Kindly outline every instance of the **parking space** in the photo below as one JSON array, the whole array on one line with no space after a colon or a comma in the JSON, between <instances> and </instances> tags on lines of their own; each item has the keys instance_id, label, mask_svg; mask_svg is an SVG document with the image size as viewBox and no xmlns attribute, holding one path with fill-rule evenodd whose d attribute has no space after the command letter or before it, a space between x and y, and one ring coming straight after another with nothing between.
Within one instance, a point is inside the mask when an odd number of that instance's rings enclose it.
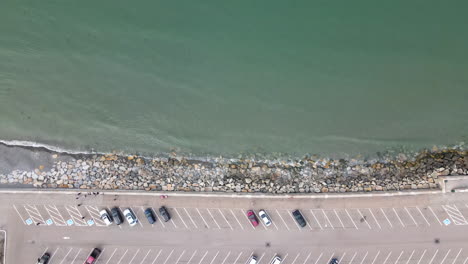
<instances>
[{"instance_id":1,"label":"parking space","mask_svg":"<svg viewBox=\"0 0 468 264\"><path fill-rule=\"evenodd\" d=\"M307 249L284 251L270 248L266 249L250 249L246 248L237 250L193 248L139 247L111 247L101 248L102 252L97 261L98 264L184 264L245 264L252 255L256 256L259 264L269 264L274 257L278 256L282 258L282 264L328 264L332 258L338 258L340 263L355 264L452 264L463 264L468 263L468 250L462 247L456 248L433 247L427 248L407 248L385 249L381 248L363 249L329 249L323 250ZM87 258L94 248L66 247L44 248L40 252L47 252L51 255L50 264L81 264ZM29 262L33 263L35 259L32 255Z\"/></svg>"}]
</instances>

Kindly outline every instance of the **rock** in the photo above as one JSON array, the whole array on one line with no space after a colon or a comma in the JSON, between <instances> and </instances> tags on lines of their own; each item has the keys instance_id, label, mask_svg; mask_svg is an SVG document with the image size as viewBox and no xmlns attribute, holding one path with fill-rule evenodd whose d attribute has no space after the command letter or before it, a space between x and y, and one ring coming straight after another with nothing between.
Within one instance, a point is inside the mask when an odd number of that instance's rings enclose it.
<instances>
[{"instance_id":1,"label":"rock","mask_svg":"<svg viewBox=\"0 0 468 264\"><path fill-rule=\"evenodd\" d=\"M252 181L252 179L250 178L245 178L245 182L248 184L250 184Z\"/></svg>"}]
</instances>

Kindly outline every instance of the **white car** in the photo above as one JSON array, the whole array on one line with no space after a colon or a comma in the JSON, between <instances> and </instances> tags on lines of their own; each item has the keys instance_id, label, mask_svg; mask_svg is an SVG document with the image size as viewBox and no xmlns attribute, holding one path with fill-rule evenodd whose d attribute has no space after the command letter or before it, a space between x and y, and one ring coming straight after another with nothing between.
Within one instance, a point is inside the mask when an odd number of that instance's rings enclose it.
<instances>
[{"instance_id":1,"label":"white car","mask_svg":"<svg viewBox=\"0 0 468 264\"><path fill-rule=\"evenodd\" d=\"M259 210L258 214L260 218L261 218L265 225L266 226L270 226L272 222L271 223L271 219L265 211L266 210L260 209L262 210Z\"/></svg>"},{"instance_id":2,"label":"white car","mask_svg":"<svg viewBox=\"0 0 468 264\"><path fill-rule=\"evenodd\" d=\"M247 264L257 264L258 260L257 262L257 257L254 255L253 254L249 260L248 260Z\"/></svg>"},{"instance_id":3,"label":"white car","mask_svg":"<svg viewBox=\"0 0 468 264\"><path fill-rule=\"evenodd\" d=\"M276 256L272 259L271 264L281 264L282 260L279 256Z\"/></svg>"},{"instance_id":4,"label":"white car","mask_svg":"<svg viewBox=\"0 0 468 264\"><path fill-rule=\"evenodd\" d=\"M133 212L132 212L130 208L128 208L123 211L125 212L123 212L126 219L130 226L134 226L136 225L138 221L136 217Z\"/></svg>"},{"instance_id":5,"label":"white car","mask_svg":"<svg viewBox=\"0 0 468 264\"><path fill-rule=\"evenodd\" d=\"M109 214L108 213L106 209L99 211L100 215L101 218L107 226L111 225L113 221Z\"/></svg>"}]
</instances>

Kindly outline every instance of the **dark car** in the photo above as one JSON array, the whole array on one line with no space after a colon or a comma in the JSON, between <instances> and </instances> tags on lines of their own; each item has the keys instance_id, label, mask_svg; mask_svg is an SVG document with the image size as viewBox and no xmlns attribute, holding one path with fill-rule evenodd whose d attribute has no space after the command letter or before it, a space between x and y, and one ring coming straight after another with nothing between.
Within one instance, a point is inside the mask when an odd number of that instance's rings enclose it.
<instances>
[{"instance_id":1,"label":"dark car","mask_svg":"<svg viewBox=\"0 0 468 264\"><path fill-rule=\"evenodd\" d=\"M94 264L96 263L98 258L101 253L101 250L97 248L94 248L93 250L86 260L85 264Z\"/></svg>"},{"instance_id":2,"label":"dark car","mask_svg":"<svg viewBox=\"0 0 468 264\"><path fill-rule=\"evenodd\" d=\"M123 224L122 223L123 221L119 208L115 207L111 209L111 214L114 221L117 225Z\"/></svg>"},{"instance_id":3,"label":"dark car","mask_svg":"<svg viewBox=\"0 0 468 264\"><path fill-rule=\"evenodd\" d=\"M301 227L305 227L306 226L306 222L304 218L299 210L296 210L292 212L292 214L297 222Z\"/></svg>"},{"instance_id":4,"label":"dark car","mask_svg":"<svg viewBox=\"0 0 468 264\"><path fill-rule=\"evenodd\" d=\"M248 210L247 212L247 216L249 220L254 227L258 226L259 224L258 220L253 210Z\"/></svg>"},{"instance_id":5,"label":"dark car","mask_svg":"<svg viewBox=\"0 0 468 264\"><path fill-rule=\"evenodd\" d=\"M331 264L339 264L338 259L336 258L335 258L331 259L332 260L328 263Z\"/></svg>"},{"instance_id":6,"label":"dark car","mask_svg":"<svg viewBox=\"0 0 468 264\"><path fill-rule=\"evenodd\" d=\"M169 221L171 218L167 210L164 206L163 206L159 208L159 212L162 218L165 222Z\"/></svg>"},{"instance_id":7,"label":"dark car","mask_svg":"<svg viewBox=\"0 0 468 264\"><path fill-rule=\"evenodd\" d=\"M37 260L37 264L46 264L48 263L50 258L50 254L48 253L44 253L41 258L38 258Z\"/></svg>"},{"instance_id":8,"label":"dark car","mask_svg":"<svg viewBox=\"0 0 468 264\"><path fill-rule=\"evenodd\" d=\"M144 212L145 215L147 219L150 224L154 224L156 221L156 219L151 208L147 208Z\"/></svg>"}]
</instances>

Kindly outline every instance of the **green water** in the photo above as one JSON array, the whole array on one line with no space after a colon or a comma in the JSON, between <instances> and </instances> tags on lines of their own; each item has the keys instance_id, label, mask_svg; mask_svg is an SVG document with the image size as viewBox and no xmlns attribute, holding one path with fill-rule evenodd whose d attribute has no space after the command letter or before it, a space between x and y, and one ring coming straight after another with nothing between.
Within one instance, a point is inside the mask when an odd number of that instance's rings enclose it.
<instances>
[{"instance_id":1,"label":"green water","mask_svg":"<svg viewBox=\"0 0 468 264\"><path fill-rule=\"evenodd\" d=\"M372 153L400 147L411 149L458 143L468 139L468 15L468 2L414 1L221 1L69 1L4 0L0 6L0 139L39 142L69 149L152 153L176 151L198 154L232 154L242 152L322 153L327 155L339 153Z\"/></svg>"}]
</instances>

